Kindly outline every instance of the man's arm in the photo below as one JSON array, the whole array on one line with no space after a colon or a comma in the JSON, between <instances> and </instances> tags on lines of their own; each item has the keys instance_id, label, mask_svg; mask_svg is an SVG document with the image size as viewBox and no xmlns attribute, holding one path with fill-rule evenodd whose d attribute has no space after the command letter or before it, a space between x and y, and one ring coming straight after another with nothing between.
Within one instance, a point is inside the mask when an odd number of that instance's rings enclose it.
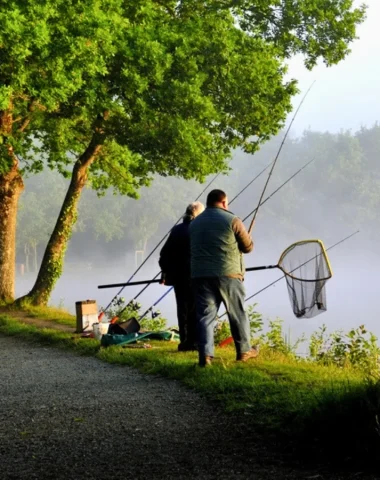
<instances>
[{"instance_id":1,"label":"man's arm","mask_svg":"<svg viewBox=\"0 0 380 480\"><path fill-rule=\"evenodd\" d=\"M232 222L232 228L234 233L238 244L239 250L243 253L250 253L253 249L253 242L251 237L248 233L243 223L239 217L235 217Z\"/></svg>"}]
</instances>

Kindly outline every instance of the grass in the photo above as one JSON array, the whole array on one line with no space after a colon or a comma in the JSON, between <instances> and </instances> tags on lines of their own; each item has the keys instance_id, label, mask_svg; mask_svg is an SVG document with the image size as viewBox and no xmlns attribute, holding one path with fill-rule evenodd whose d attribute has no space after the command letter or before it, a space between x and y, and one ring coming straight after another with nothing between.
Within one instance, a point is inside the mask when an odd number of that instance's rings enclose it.
<instances>
[{"instance_id":1,"label":"grass","mask_svg":"<svg viewBox=\"0 0 380 480\"><path fill-rule=\"evenodd\" d=\"M67 311L60 308L26 305L22 309L13 305L14 304L8 304L2 303L0 306L7 310L11 313L16 313L21 312L28 315L31 318L35 318L43 320L48 320L62 325L66 325L74 328L76 325L76 317Z\"/></svg>"},{"instance_id":2,"label":"grass","mask_svg":"<svg viewBox=\"0 0 380 480\"><path fill-rule=\"evenodd\" d=\"M26 339L73 350L82 355L92 355L106 362L131 366L147 374L158 374L177 380L200 393L209 400L217 403L228 412L244 417L246 423L263 435L274 435L308 458L315 456L340 463L347 462L361 467L370 465L378 469L377 459L380 448L380 439L377 420L380 413L380 383L352 369L343 369L333 366L325 367L302 360L298 361L264 349L257 360L246 364L236 364L233 348L217 349L215 362L211 368L201 369L196 365L197 358L196 353L179 353L176 349L177 345L167 342L152 342L152 349L131 349L120 346L102 348L96 340L47 328L41 329L2 315L0 319L0 333L20 336ZM66 315L37 309L32 313L44 315L57 322L68 321Z\"/></svg>"},{"instance_id":3,"label":"grass","mask_svg":"<svg viewBox=\"0 0 380 480\"><path fill-rule=\"evenodd\" d=\"M0 315L0 333L10 336L16 336L24 338L26 340L73 350L79 354L84 355L96 355L99 350L99 343L97 340L88 338L83 338L78 334L67 333L49 328L42 328L32 325L23 323L22 320L14 319L6 315ZM59 324L59 319L55 322Z\"/></svg>"},{"instance_id":4,"label":"grass","mask_svg":"<svg viewBox=\"0 0 380 480\"><path fill-rule=\"evenodd\" d=\"M24 308L24 311L32 318L37 318L45 320L50 320L56 323L73 327L77 326L76 325L76 317L63 309L58 308L46 307L41 307L29 306Z\"/></svg>"}]
</instances>

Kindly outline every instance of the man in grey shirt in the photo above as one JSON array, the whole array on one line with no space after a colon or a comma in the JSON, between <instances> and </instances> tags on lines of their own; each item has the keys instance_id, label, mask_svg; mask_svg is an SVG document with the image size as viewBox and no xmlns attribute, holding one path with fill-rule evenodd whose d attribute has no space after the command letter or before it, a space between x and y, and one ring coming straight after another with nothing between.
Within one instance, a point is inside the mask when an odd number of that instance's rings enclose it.
<instances>
[{"instance_id":1,"label":"man in grey shirt","mask_svg":"<svg viewBox=\"0 0 380 480\"><path fill-rule=\"evenodd\" d=\"M259 355L257 350L252 348L250 342L250 330L249 321L244 309L245 291L243 281L245 270L242 253L250 253L253 249L253 242L251 238L240 219L228 210L228 197L222 190L212 190L207 197L207 207L205 211L192 221L189 228L191 252L191 275L195 292L197 325L198 329L199 365L203 367L211 364L214 353L214 327L219 307L223 303L227 311L232 335L236 350L236 360L244 362Z\"/></svg>"}]
</instances>

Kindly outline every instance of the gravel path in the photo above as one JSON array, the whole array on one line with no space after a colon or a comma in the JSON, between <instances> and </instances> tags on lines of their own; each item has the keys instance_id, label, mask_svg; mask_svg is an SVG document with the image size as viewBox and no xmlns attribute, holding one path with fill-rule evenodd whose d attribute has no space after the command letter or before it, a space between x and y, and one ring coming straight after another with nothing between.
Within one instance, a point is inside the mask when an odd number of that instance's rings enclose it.
<instances>
[{"instance_id":1,"label":"gravel path","mask_svg":"<svg viewBox=\"0 0 380 480\"><path fill-rule=\"evenodd\" d=\"M252 432L250 436L234 423L230 416L222 414L196 394L187 390L174 381L140 374L130 368L110 365L88 357L80 357L71 353L24 342L20 339L0 336L0 480L36 479L40 480L121 479L155 479L248 480L297 479L334 480L350 478L347 474L343 476L295 470L263 447ZM351 478L370 478L357 474Z\"/></svg>"}]
</instances>

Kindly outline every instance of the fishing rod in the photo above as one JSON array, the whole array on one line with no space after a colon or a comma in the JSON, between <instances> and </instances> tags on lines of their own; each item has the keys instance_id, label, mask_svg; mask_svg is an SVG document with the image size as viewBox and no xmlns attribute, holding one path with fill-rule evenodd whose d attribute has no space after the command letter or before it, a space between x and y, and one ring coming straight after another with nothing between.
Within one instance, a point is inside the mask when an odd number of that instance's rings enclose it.
<instances>
[{"instance_id":1,"label":"fishing rod","mask_svg":"<svg viewBox=\"0 0 380 480\"><path fill-rule=\"evenodd\" d=\"M127 283L117 284L113 284L112 286L121 286L122 288L117 295L115 295L113 299L107 308L111 305L112 301L118 296L125 287L125 286L134 285L146 284L144 288L137 293L125 306L117 315L121 315L130 305L133 309L139 306L134 303L140 295L148 288L151 283L159 283L161 280L156 278L161 274L160 270L151 281L133 282L129 281L134 277L132 276ZM231 204L240 195L257 179L271 166L273 162L271 162L263 168L230 202ZM174 287L171 287L165 294L160 297L156 303L149 308L147 312L148 312L157 304L167 295L172 291ZM119 318L116 316L111 319L111 323L114 323ZM111 286L99 286L98 288L111 288ZM203 190L202 194L209 187L211 183ZM217 178L215 176L214 180ZM162 243L163 239L162 240L160 243ZM197 197L200 198L200 196Z\"/></svg>"},{"instance_id":2,"label":"fishing rod","mask_svg":"<svg viewBox=\"0 0 380 480\"><path fill-rule=\"evenodd\" d=\"M303 103L315 82L315 80L306 92L297 108L293 117L286 131L283 139L274 161L271 164L272 166L263 190L261 196L259 200L258 205L254 211L254 216L251 222L248 232L251 234L256 216L270 179L280 154L285 143L287 137L298 113ZM267 167L261 172L247 185L231 200L230 204L254 182L268 167ZM151 283L147 283L143 289L131 300L119 314L119 315L134 301L147 289L150 284ZM158 300L161 301L173 288L172 286L167 293ZM154 250L154 252L166 237L166 235L157 246ZM113 297L115 298L119 295L126 285L122 287L122 288L118 294ZM154 278L153 281L160 275L160 271ZM130 279L132 279L139 269L135 273ZM112 304L113 299L110 303L107 308ZM112 320L116 321L117 316ZM146 312L149 312L153 307L152 307ZM142 266L140 264L140 269Z\"/></svg>"},{"instance_id":3,"label":"fishing rod","mask_svg":"<svg viewBox=\"0 0 380 480\"><path fill-rule=\"evenodd\" d=\"M98 319L99 320L101 319L117 297L121 294L124 289L130 282L140 270L153 254L165 239L171 231L171 228L162 238L157 244L154 248L134 272L129 279L127 283L123 284L123 286L115 296L112 299L104 310L99 314ZM197 197L195 200L196 202L216 179L217 179L221 172L219 172L207 185ZM175 226L179 223L183 216L182 214L173 226Z\"/></svg>"},{"instance_id":4,"label":"fishing rod","mask_svg":"<svg viewBox=\"0 0 380 480\"><path fill-rule=\"evenodd\" d=\"M315 80L310 86L301 100L286 131L275 158L263 189L257 206L243 221L245 221L253 212L254 214L248 230L248 234L251 235L257 214L260 206L265 203L262 200L276 164L291 128L299 111L315 82ZM168 292L161 296L143 315L140 319L144 318L146 314L153 310L154 306L158 304L174 287L171 287ZM231 200L230 204L250 185L254 181L252 181L240 192ZM297 174L305 168L310 162L304 166L294 175L287 181L290 181ZM281 187L275 191L265 201L269 200ZM147 288L148 288L149 283L142 289L141 293Z\"/></svg>"},{"instance_id":5,"label":"fishing rod","mask_svg":"<svg viewBox=\"0 0 380 480\"><path fill-rule=\"evenodd\" d=\"M149 255L144 261L136 270L126 283L121 285L121 290L113 297L111 301L107 306L100 314L98 318L100 320L116 298L119 296L127 285L131 284L131 281L150 257L154 253L170 232L171 230L165 234L165 235ZM245 186L231 201L231 203L241 194L257 179L271 166L272 162L267 165ZM148 287L150 283L144 282L137 282L133 285L138 285L147 283L147 286L140 291L127 305L119 314L123 312L131 302L135 301ZM220 171L208 184L202 191L195 200L196 201L200 198L207 189L216 179L220 175ZM160 274L162 272L158 272L153 279L152 283L156 283L155 280ZM177 221L174 226L176 226L183 217L183 214ZM169 293L173 289L171 288L164 296ZM157 280L157 284L158 282L161 280Z\"/></svg>"},{"instance_id":6,"label":"fishing rod","mask_svg":"<svg viewBox=\"0 0 380 480\"><path fill-rule=\"evenodd\" d=\"M286 131L282 141L279 149L274 160L270 171L263 189L257 207L254 211L254 215L248 229L248 234L251 235L257 214L266 190L280 154L285 143L287 137L293 124L298 113L308 94L313 86L315 82L315 80L308 89L300 102Z\"/></svg>"},{"instance_id":7,"label":"fishing rod","mask_svg":"<svg viewBox=\"0 0 380 480\"><path fill-rule=\"evenodd\" d=\"M151 280L145 280L133 282L101 285L98 286L99 289L113 288L125 286L133 286L145 284L159 283L161 280L156 278L162 272L160 272ZM265 198L259 206L263 205L288 183L303 170L311 163L315 160L314 158L309 161L300 168L295 172L269 195ZM249 213L243 220L244 221L248 219L258 208L257 206L256 209ZM169 293L170 289L166 294ZM139 294L143 293L141 291ZM138 297L136 296L134 300Z\"/></svg>"},{"instance_id":8,"label":"fishing rod","mask_svg":"<svg viewBox=\"0 0 380 480\"><path fill-rule=\"evenodd\" d=\"M271 198L284 186L288 183L303 170L311 163L316 159L314 157L313 159L306 163L282 184L276 189L261 203L252 211L245 217L243 218L243 222L245 221L254 213L256 214L259 208L260 207L266 203Z\"/></svg>"},{"instance_id":9,"label":"fishing rod","mask_svg":"<svg viewBox=\"0 0 380 480\"><path fill-rule=\"evenodd\" d=\"M230 200L229 204L232 204L246 189L254 183L256 179L257 179L271 166L273 162L270 162L266 167L257 174L251 181Z\"/></svg>"}]
</instances>

